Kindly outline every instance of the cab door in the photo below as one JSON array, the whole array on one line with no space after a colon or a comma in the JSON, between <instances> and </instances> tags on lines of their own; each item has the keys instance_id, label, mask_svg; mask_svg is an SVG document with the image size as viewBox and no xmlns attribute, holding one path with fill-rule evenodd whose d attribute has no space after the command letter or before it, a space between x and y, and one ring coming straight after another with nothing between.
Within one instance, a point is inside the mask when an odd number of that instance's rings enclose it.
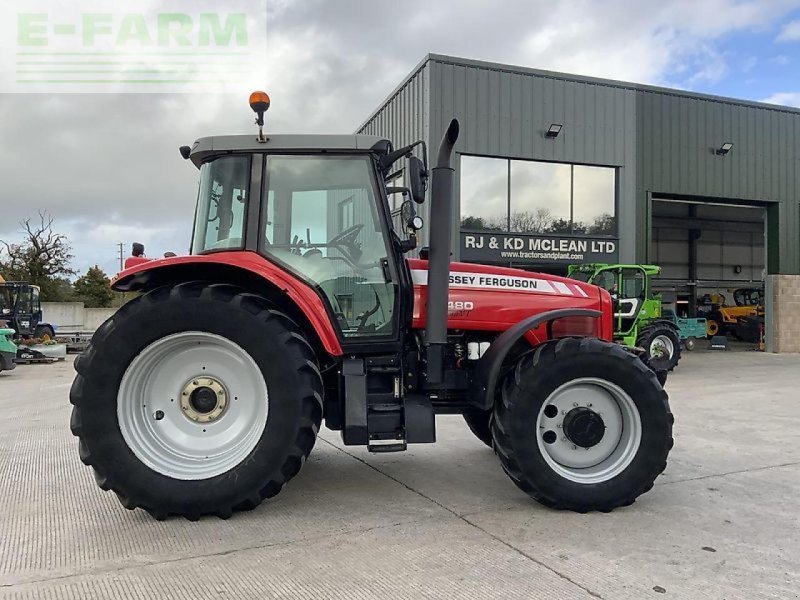
<instances>
[{"instance_id":1,"label":"cab door","mask_svg":"<svg viewBox=\"0 0 800 600\"><path fill-rule=\"evenodd\" d=\"M378 202L383 201L374 169L368 155L267 155L262 208L262 228L260 251L311 285L325 302L344 348L349 349L368 344L371 349L396 347L400 337L400 311L399 274L393 251L387 210Z\"/></svg>"},{"instance_id":2,"label":"cab door","mask_svg":"<svg viewBox=\"0 0 800 600\"><path fill-rule=\"evenodd\" d=\"M624 267L619 270L619 302L618 315L620 322L620 331L629 332L634 328L647 296L647 278L643 269L635 267Z\"/></svg>"},{"instance_id":3,"label":"cab door","mask_svg":"<svg viewBox=\"0 0 800 600\"><path fill-rule=\"evenodd\" d=\"M36 309L39 305L38 298L38 290L30 286L20 286L17 291L14 315L15 327L19 336L28 336L32 335L36 324L34 320Z\"/></svg>"}]
</instances>

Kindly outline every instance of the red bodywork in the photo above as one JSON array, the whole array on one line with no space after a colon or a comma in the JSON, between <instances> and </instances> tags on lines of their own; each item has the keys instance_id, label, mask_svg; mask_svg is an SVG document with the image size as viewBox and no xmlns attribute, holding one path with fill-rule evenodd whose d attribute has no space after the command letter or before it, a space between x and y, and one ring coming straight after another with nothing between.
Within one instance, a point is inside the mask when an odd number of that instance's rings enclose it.
<instances>
[{"instance_id":1,"label":"red bodywork","mask_svg":"<svg viewBox=\"0 0 800 600\"><path fill-rule=\"evenodd\" d=\"M112 279L112 288L120 290L136 289L136 278L140 279L156 270L167 269L183 266L197 266L197 279L202 278L202 266L211 264L227 266L244 270L257 275L270 282L284 292L304 315L315 331L324 349L333 356L342 355L342 349L336 332L328 317L323 301L310 286L255 252L243 251L226 251L201 255L182 256L157 259L123 270Z\"/></svg>"},{"instance_id":2,"label":"red bodywork","mask_svg":"<svg viewBox=\"0 0 800 600\"><path fill-rule=\"evenodd\" d=\"M501 332L528 317L547 311L569 308L599 309L603 314L600 319L565 319L559 328L559 334L591 335L610 341L613 335L612 305L610 295L599 287L558 276L502 267L452 262L450 268L450 279L448 328L456 330ZM427 293L427 260L408 259L414 283L414 301L413 328L424 328ZM545 325L530 331L525 336L533 345L547 339Z\"/></svg>"},{"instance_id":3,"label":"red bodywork","mask_svg":"<svg viewBox=\"0 0 800 600\"><path fill-rule=\"evenodd\" d=\"M612 305L610 295L596 286L557 276L508 268L451 262L448 328L454 330L502 332L525 318L547 311L568 308L583 308L603 311L600 319L565 320L559 332L563 334L593 335L611 341L613 333ZM221 265L241 269L260 276L282 290L304 315L315 331L324 349L332 356L340 356L343 352L335 329L329 318L322 300L311 286L255 252L247 251L228 251L216 253L156 259L124 270L113 278L112 287L119 290L138 289L154 271L184 266L196 267L200 279L203 265ZM427 261L409 258L408 262L414 284L413 328L424 329L427 280ZM530 343L537 344L546 339L546 332L544 326L529 332L526 336Z\"/></svg>"}]
</instances>

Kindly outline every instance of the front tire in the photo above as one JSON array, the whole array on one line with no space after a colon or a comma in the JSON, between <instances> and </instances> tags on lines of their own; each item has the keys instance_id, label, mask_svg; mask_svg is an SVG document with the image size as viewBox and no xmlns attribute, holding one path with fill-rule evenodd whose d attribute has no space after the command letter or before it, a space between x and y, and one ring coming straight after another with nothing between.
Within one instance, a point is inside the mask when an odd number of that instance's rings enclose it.
<instances>
[{"instance_id":1,"label":"front tire","mask_svg":"<svg viewBox=\"0 0 800 600\"><path fill-rule=\"evenodd\" d=\"M313 351L292 320L271 308L264 299L229 285L194 282L155 289L125 305L97 330L88 349L75 361L77 374L69 397L74 406L70 427L79 440L80 459L94 469L96 481L103 490L113 490L127 509L141 507L158 519L177 514L193 520L210 513L227 519L235 510L254 508L264 499L275 495L300 469L314 445L322 414L322 382Z\"/></svg>"},{"instance_id":2,"label":"front tire","mask_svg":"<svg viewBox=\"0 0 800 600\"><path fill-rule=\"evenodd\" d=\"M681 357L681 347L679 335L674 328L662 323L656 323L642 329L639 334L636 343L638 347L644 348L647 363L655 370L671 371L676 367Z\"/></svg>"},{"instance_id":3,"label":"front tire","mask_svg":"<svg viewBox=\"0 0 800 600\"><path fill-rule=\"evenodd\" d=\"M495 450L505 471L516 485L537 501L549 507L585 512L594 510L605 511L631 504L639 496L652 488L655 478L665 469L667 456L672 446L672 418L666 394L653 373L636 357L615 344L591 338L566 338L543 344L521 359L502 383L492 422Z\"/></svg>"}]
</instances>

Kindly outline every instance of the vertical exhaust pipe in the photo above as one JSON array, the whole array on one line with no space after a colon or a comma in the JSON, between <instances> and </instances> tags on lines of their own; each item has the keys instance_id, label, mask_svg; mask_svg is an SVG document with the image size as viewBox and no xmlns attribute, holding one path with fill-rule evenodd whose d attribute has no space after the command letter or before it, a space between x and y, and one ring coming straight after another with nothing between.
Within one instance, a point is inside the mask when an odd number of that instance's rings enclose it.
<instances>
[{"instance_id":1,"label":"vertical exhaust pipe","mask_svg":"<svg viewBox=\"0 0 800 600\"><path fill-rule=\"evenodd\" d=\"M442 383L444 372L444 349L447 342L447 333L449 274L453 202L453 187L454 171L451 161L453 150L459 134L459 122L454 118L450 123L439 145L437 163L432 172L432 184L430 218L430 232L426 318L426 334L425 339L428 383Z\"/></svg>"}]
</instances>

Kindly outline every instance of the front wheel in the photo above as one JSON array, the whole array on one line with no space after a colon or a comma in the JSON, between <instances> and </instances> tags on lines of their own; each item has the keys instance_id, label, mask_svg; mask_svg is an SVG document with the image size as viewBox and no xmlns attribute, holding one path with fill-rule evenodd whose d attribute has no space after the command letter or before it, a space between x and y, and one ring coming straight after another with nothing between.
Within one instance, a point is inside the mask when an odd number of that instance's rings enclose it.
<instances>
[{"instance_id":1,"label":"front wheel","mask_svg":"<svg viewBox=\"0 0 800 600\"><path fill-rule=\"evenodd\" d=\"M94 469L97 483L103 490L113 490L127 509L142 507L158 519L177 514L193 520L208 513L227 518L235 510L252 508L280 491L281 487L297 473L314 445L322 414L322 385L312 349L292 321L270 307L264 299L230 286L197 282L156 289L128 303L97 330L88 349L75 361L77 375L69 395L74 407L71 422L72 433L79 437L80 460Z\"/></svg>"},{"instance_id":2,"label":"front wheel","mask_svg":"<svg viewBox=\"0 0 800 600\"><path fill-rule=\"evenodd\" d=\"M523 357L502 383L492 422L495 450L505 471L516 485L536 500L550 507L584 512L593 510L606 511L630 504L639 496L652 488L655 478L665 469L667 456L672 446L672 415L669 409L667 395L653 373L636 357L615 344L591 338L566 338L543 344L532 353Z\"/></svg>"},{"instance_id":3,"label":"front wheel","mask_svg":"<svg viewBox=\"0 0 800 600\"><path fill-rule=\"evenodd\" d=\"M644 349L647 363L656 370L670 371L675 368L680 359L681 346L678 332L671 326L661 323L656 323L641 329L636 344Z\"/></svg>"}]
</instances>

